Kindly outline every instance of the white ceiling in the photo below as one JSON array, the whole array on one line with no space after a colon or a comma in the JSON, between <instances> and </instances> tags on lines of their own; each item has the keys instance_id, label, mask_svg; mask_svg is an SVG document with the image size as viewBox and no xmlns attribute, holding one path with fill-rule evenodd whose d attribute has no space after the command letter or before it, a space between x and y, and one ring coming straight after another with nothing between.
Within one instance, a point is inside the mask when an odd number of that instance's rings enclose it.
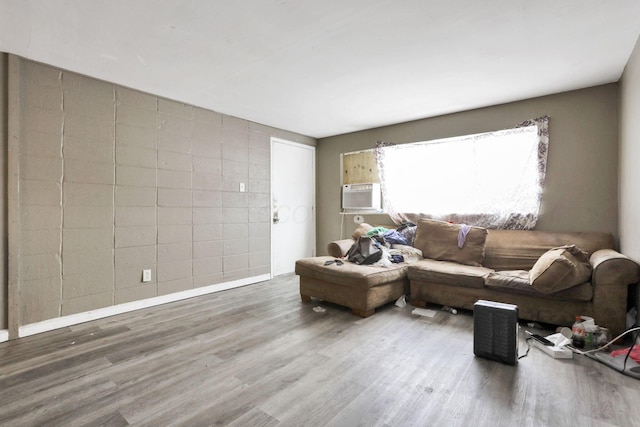
<instances>
[{"instance_id":1,"label":"white ceiling","mask_svg":"<svg viewBox=\"0 0 640 427\"><path fill-rule=\"evenodd\" d=\"M291 0L0 0L0 50L108 81L216 111L317 138L618 81L640 33L640 0L625 0Z\"/></svg>"}]
</instances>

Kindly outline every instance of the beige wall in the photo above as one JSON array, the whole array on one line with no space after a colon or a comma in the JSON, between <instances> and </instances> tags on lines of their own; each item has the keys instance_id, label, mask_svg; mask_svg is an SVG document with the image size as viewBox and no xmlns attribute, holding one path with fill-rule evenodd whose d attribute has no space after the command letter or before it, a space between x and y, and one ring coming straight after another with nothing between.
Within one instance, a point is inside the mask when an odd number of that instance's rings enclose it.
<instances>
[{"instance_id":1,"label":"beige wall","mask_svg":"<svg viewBox=\"0 0 640 427\"><path fill-rule=\"evenodd\" d=\"M619 197L620 209L620 244L622 252L633 258L636 262L640 262L640 159L640 37L623 73L620 85L620 155L619 159L620 169L620 193ZM637 291L636 307L640 308L640 291ZM640 322L640 312L637 318Z\"/></svg>"},{"instance_id":2,"label":"beige wall","mask_svg":"<svg viewBox=\"0 0 640 427\"><path fill-rule=\"evenodd\" d=\"M639 191L640 183L640 66L640 39L639 39L632 54L623 74L620 85L620 186L620 242L622 251L640 263L640 195Z\"/></svg>"},{"instance_id":3,"label":"beige wall","mask_svg":"<svg viewBox=\"0 0 640 427\"><path fill-rule=\"evenodd\" d=\"M9 117L18 118L19 154L8 159L19 162L19 239L15 249L20 260L18 316L20 325L214 284L259 276L270 273L270 136L315 145L313 139L143 93L29 61L11 57L20 62L17 80L20 90L20 105L9 105ZM142 269L152 269L152 282L141 283ZM238 192L241 181L246 184L247 192Z\"/></svg>"},{"instance_id":4,"label":"beige wall","mask_svg":"<svg viewBox=\"0 0 640 427\"><path fill-rule=\"evenodd\" d=\"M618 226L617 176L618 172L618 117L617 84L602 86L443 116L326 138L319 140L317 153L318 169L318 227L317 248L318 254L325 254L328 242L350 234L355 227L351 215L346 215L341 230L340 199L340 153L372 148L378 140L403 143L489 131L510 127L524 120L550 114L550 143L546 181L538 230L607 231L617 236ZM389 219L382 215L365 215L365 221L376 224L390 224Z\"/></svg>"}]
</instances>

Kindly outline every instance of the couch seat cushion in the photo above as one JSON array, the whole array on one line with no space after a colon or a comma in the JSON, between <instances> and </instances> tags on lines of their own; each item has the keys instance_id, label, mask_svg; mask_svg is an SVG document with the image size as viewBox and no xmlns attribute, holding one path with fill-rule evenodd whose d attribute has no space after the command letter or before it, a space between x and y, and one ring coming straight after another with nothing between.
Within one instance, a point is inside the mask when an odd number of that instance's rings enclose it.
<instances>
[{"instance_id":1,"label":"couch seat cushion","mask_svg":"<svg viewBox=\"0 0 640 427\"><path fill-rule=\"evenodd\" d=\"M574 245L568 245L550 249L541 256L532 268L529 274L529 280L531 284L537 291L548 294L557 292L581 284L590 280L591 276L592 270L588 254Z\"/></svg>"},{"instance_id":2,"label":"couch seat cushion","mask_svg":"<svg viewBox=\"0 0 640 427\"><path fill-rule=\"evenodd\" d=\"M295 272L298 275L342 285L363 288L368 288L384 284L401 279L406 279L406 274L408 265L404 263L393 264L388 267L383 267L368 265L358 265L342 259L343 264L339 265L334 262L329 265L324 265L326 261L331 261L337 258L326 256L304 258L296 261Z\"/></svg>"},{"instance_id":3,"label":"couch seat cushion","mask_svg":"<svg viewBox=\"0 0 640 427\"><path fill-rule=\"evenodd\" d=\"M588 282L550 294L540 292L531 286L529 279L530 272L525 270L511 270L507 271L498 271L490 273L485 280L485 287L498 291L535 297L538 298L549 298L562 299L576 301L590 301L593 296L593 288L590 282Z\"/></svg>"},{"instance_id":4,"label":"couch seat cushion","mask_svg":"<svg viewBox=\"0 0 640 427\"><path fill-rule=\"evenodd\" d=\"M407 273L410 280L429 282L454 286L477 288L483 288L484 284L484 278L494 270L486 268L466 265L448 261L441 261L429 259L424 259L409 265Z\"/></svg>"},{"instance_id":5,"label":"couch seat cushion","mask_svg":"<svg viewBox=\"0 0 640 427\"><path fill-rule=\"evenodd\" d=\"M463 246L459 247L459 236L461 229L461 225L448 223L443 221L431 220L421 220L418 222L414 246L422 251L425 258L443 261L451 261L466 265L481 266L485 255L485 243L487 232L486 228L476 227L469 227Z\"/></svg>"}]
</instances>

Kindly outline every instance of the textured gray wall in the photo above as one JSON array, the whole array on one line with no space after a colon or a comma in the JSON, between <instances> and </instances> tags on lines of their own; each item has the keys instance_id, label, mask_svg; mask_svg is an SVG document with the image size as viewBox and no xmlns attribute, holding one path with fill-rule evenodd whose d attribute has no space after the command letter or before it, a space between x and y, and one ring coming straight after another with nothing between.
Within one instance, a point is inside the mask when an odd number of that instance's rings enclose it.
<instances>
[{"instance_id":1,"label":"textured gray wall","mask_svg":"<svg viewBox=\"0 0 640 427\"><path fill-rule=\"evenodd\" d=\"M313 139L143 93L29 61L20 59L21 108L20 112L20 254L21 268L20 325L204 286L262 275L270 272L270 136L316 145ZM142 269L152 269L152 283L141 283ZM239 182L246 183L247 192L239 193Z\"/></svg>"},{"instance_id":2,"label":"textured gray wall","mask_svg":"<svg viewBox=\"0 0 640 427\"><path fill-rule=\"evenodd\" d=\"M355 226L350 215L340 218L340 153L373 148L378 140L400 143L420 141L496 130L511 127L529 118L550 114L550 144L545 188L542 203L542 212L536 229L554 231L605 231L618 235L618 218L618 139L617 84L611 84L597 87L464 112L321 139L318 143L317 158L318 229L317 254L325 254L328 242L351 234ZM390 224L386 215L365 215L366 221L373 224Z\"/></svg>"}]
</instances>

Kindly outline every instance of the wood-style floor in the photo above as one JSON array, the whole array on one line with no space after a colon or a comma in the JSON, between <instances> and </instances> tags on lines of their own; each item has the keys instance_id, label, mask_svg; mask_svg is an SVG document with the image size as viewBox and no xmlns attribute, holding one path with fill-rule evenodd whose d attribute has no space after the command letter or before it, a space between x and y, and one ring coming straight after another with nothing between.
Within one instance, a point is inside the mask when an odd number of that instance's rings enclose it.
<instances>
[{"instance_id":1,"label":"wood-style floor","mask_svg":"<svg viewBox=\"0 0 640 427\"><path fill-rule=\"evenodd\" d=\"M473 356L472 316L468 311L455 315L439 310L433 318L411 315L411 307L386 306L364 320L341 307L324 303L301 304L296 276L288 275L263 283L130 313L0 344L0 424L10 426L138 425L153 426L175 425L290 426L635 426L640 425L640 383L581 355L571 360L555 360L535 348L514 367ZM524 330L520 330L520 353L526 350ZM319 304L327 309L323 314L312 309Z\"/></svg>"}]
</instances>

